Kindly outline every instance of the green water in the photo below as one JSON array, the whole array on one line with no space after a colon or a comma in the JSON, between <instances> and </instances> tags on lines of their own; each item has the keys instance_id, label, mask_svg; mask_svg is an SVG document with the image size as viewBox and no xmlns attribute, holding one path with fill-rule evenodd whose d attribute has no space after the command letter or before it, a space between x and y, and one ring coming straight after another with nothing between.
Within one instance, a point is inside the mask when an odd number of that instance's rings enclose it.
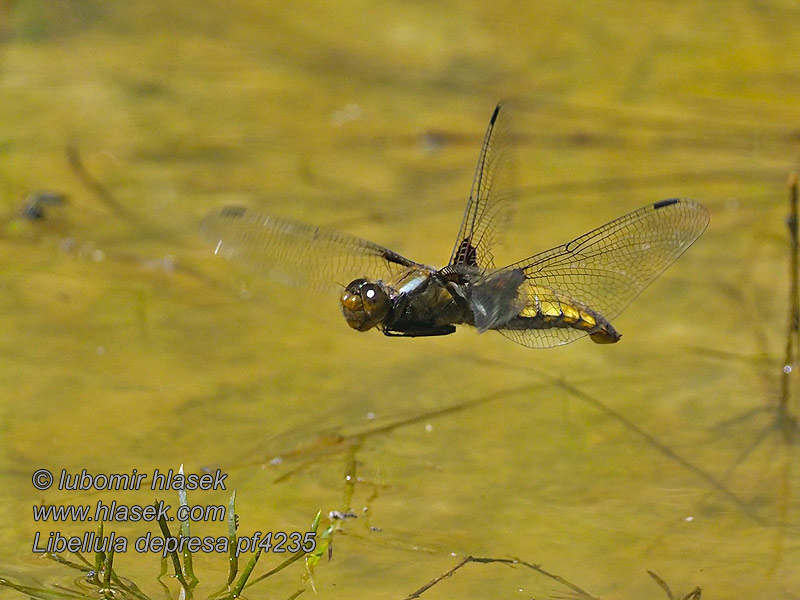
<instances>
[{"instance_id":1,"label":"green water","mask_svg":"<svg viewBox=\"0 0 800 600\"><path fill-rule=\"evenodd\" d=\"M800 12L792 2L542 4L385 2L319 3L39 2L0 2L0 410L0 575L28 585L70 584L77 574L30 553L35 531L82 534L87 523L35 524L33 504L177 501L175 493L36 491L30 481L36 468L104 473L210 467L228 472L227 489L189 494L196 504L222 504L237 489L241 531L305 531L317 510L354 510L334 538L333 560L320 563L313 579L322 598L402 598L470 555L534 562L600 598L665 597L645 571L657 572L679 597L699 585L709 597L792 597L800 584L797 444L772 427L779 392L788 294L787 177L799 164ZM679 195L703 201L712 222L700 241L613 323L624 336L614 347L583 340L562 348L536 352L472 329L439 339L392 339L348 329L334 298L285 286L215 257L198 230L203 214L230 202L364 236L423 263L442 264L450 254L488 117L500 98L515 105L520 203L497 260L508 263L557 244L649 202ZM471 563L427 592L422 598L544 597L569 590L528 568ZM115 568L155 596L158 558L130 551L117 555ZM248 598L285 597L307 584L300 563L246 591ZM68 201L35 223L17 218L25 196L39 189L63 193ZM201 592L211 593L226 576L223 556L196 555ZM132 539L158 526L139 523L114 527ZM195 523L198 535L226 535L224 523ZM349 508L345 472L358 476ZM260 574L283 559L271 554L256 569Z\"/></svg>"}]
</instances>

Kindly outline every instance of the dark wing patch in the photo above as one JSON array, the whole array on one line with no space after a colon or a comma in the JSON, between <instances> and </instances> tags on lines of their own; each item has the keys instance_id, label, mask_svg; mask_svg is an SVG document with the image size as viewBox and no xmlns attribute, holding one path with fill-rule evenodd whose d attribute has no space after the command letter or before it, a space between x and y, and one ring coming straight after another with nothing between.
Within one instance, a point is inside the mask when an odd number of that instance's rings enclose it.
<instances>
[{"instance_id":1,"label":"dark wing patch","mask_svg":"<svg viewBox=\"0 0 800 600\"><path fill-rule=\"evenodd\" d=\"M263 215L238 206L224 208L207 215L201 226L205 236L213 242L215 253L267 272L272 279L293 285L300 285L323 290L332 290L359 277L384 280L417 263L375 243L347 234L313 227L299 222Z\"/></svg>"},{"instance_id":2,"label":"dark wing patch","mask_svg":"<svg viewBox=\"0 0 800 600\"><path fill-rule=\"evenodd\" d=\"M456 252L453 264L473 266L477 266L477 249L471 244L469 239L464 239L458 248Z\"/></svg>"}]
</instances>

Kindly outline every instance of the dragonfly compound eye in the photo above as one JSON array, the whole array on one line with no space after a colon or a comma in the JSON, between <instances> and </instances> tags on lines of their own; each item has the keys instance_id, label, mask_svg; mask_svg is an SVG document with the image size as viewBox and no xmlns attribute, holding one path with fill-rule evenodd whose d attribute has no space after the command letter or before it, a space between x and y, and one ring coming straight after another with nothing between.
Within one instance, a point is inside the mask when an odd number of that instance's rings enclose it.
<instances>
[{"instance_id":1,"label":"dragonfly compound eye","mask_svg":"<svg viewBox=\"0 0 800 600\"><path fill-rule=\"evenodd\" d=\"M389 297L383 289L379 285L372 283L366 283L361 286L360 291L365 311L376 324L383 321L389 313L390 307L390 302Z\"/></svg>"},{"instance_id":2,"label":"dragonfly compound eye","mask_svg":"<svg viewBox=\"0 0 800 600\"><path fill-rule=\"evenodd\" d=\"M366 331L381 323L389 313L390 307L390 300L385 291L377 284L369 282L364 279L356 279L347 286L340 299L344 316L348 324L353 328L359 331Z\"/></svg>"}]
</instances>

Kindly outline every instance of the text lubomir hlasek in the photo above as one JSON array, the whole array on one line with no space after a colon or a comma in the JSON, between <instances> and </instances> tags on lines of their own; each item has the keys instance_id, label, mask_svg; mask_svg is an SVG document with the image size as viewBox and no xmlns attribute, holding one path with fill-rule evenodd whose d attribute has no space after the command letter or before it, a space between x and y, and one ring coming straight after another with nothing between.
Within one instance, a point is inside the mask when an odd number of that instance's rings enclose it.
<instances>
[{"instance_id":1,"label":"text lubomir hlasek","mask_svg":"<svg viewBox=\"0 0 800 600\"><path fill-rule=\"evenodd\" d=\"M226 490L225 481L227 474L218 469L212 473L198 474L194 473L186 474L175 472L171 469L163 473L156 468L151 476L147 473L140 473L134 468L131 473L117 474L90 474L85 468L79 473L70 474L64 468L59 476L58 490L139 490L150 476L150 490Z\"/></svg>"}]
</instances>

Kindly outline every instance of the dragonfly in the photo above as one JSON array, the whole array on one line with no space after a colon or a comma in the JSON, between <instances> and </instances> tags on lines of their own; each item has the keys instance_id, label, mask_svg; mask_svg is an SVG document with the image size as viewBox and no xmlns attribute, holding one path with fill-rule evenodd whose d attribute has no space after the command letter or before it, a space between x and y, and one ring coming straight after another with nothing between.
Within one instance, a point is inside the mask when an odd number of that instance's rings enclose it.
<instances>
[{"instance_id":1,"label":"dragonfly","mask_svg":"<svg viewBox=\"0 0 800 600\"><path fill-rule=\"evenodd\" d=\"M501 103L494 109L481 148L469 198L448 264L438 269L407 258L379 244L341 232L314 227L301 222L260 214L244 207L228 206L206 216L201 227L214 245L215 253L269 271L275 280L325 289L337 284L341 309L348 326L360 332L377 329L387 336L415 337L440 336L454 333L458 326L472 326L480 333L491 330L529 348L546 348L566 344L586 336L600 345L618 342L622 336L611 322L705 231L710 216L703 204L687 199L672 198L652 203L558 246L503 267L495 267L493 249L507 227L514 196L509 155L510 123L506 107Z\"/></svg>"}]
</instances>

